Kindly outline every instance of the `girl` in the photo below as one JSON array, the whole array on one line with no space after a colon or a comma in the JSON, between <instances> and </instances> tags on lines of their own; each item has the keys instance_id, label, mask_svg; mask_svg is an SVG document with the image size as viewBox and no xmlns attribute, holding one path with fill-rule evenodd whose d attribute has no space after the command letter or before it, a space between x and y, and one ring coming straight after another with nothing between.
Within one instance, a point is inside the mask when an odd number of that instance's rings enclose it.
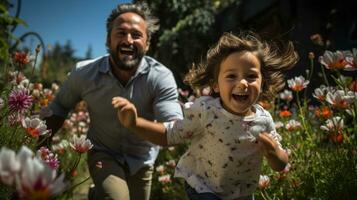
<instances>
[{"instance_id":1,"label":"girl","mask_svg":"<svg viewBox=\"0 0 357 200\"><path fill-rule=\"evenodd\" d=\"M210 87L212 91L211 96L202 96L193 103L185 105L184 110L185 117L172 122L156 123L138 117L135 106L127 100L120 97L114 97L112 101L114 108L118 109L118 117L122 125L143 138L157 144L164 146L186 142L190 142L188 150L180 159L176 167L175 176L184 178L186 182L186 191L190 199L254 199L253 194L258 184L263 155L267 160L270 166L277 171L283 170L288 162L288 156L281 146L280 142L281 138L276 131L271 115L258 104L257 100L272 98L284 85L284 81L282 71L291 68L297 61L298 57L294 50L292 43L288 43L285 52L278 51L277 47L260 40L252 34L248 34L238 37L226 32L214 47L208 51L206 60L196 67L194 66L185 77L185 81L190 84L193 89Z\"/></svg>"}]
</instances>

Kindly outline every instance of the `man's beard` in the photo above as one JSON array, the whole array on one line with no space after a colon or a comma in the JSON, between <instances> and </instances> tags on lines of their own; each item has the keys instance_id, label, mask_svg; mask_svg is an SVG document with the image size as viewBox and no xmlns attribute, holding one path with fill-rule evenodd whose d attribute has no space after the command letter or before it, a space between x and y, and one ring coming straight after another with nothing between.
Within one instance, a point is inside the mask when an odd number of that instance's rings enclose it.
<instances>
[{"instance_id":1,"label":"man's beard","mask_svg":"<svg viewBox=\"0 0 357 200\"><path fill-rule=\"evenodd\" d=\"M144 52L142 52L138 51L135 47L133 58L131 59L125 56L122 56L125 58L121 59L120 59L118 55L120 50L118 49L121 47L118 47L114 52L112 49L108 49L110 55L114 63L115 67L116 67L122 70L129 71L137 67L140 63L144 55Z\"/></svg>"}]
</instances>

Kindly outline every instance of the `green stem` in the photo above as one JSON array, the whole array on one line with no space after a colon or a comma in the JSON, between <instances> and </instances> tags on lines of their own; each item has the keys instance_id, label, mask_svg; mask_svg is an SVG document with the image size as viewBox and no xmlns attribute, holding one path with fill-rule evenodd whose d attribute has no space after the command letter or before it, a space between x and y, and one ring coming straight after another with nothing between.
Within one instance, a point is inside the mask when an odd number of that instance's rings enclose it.
<instances>
[{"instance_id":1,"label":"green stem","mask_svg":"<svg viewBox=\"0 0 357 200\"><path fill-rule=\"evenodd\" d=\"M325 72L325 70L322 64L321 63L321 68L324 80L328 87L329 86L330 86L326 75Z\"/></svg>"}]
</instances>

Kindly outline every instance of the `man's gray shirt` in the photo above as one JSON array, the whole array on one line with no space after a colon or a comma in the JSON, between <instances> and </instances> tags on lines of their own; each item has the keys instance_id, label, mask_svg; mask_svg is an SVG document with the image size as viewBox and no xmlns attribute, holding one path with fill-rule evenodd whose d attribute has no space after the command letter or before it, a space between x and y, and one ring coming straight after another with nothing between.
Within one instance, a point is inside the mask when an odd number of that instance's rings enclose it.
<instances>
[{"instance_id":1,"label":"man's gray shirt","mask_svg":"<svg viewBox=\"0 0 357 200\"><path fill-rule=\"evenodd\" d=\"M84 100L87 104L90 117L90 125L88 133L88 137L94 145L93 149L107 152L112 155L119 161L128 164L131 174L135 173L144 166L153 164L158 154L159 147L149 142L143 140L122 126L117 118L116 112L111 103L113 97L118 96L125 97L135 105L137 109L138 115L149 120L156 120L162 122L182 118L182 111L178 99L177 86L171 71L153 58L146 56L143 58L135 74L124 87L111 72L109 61L109 55L95 59L79 62L72 71L56 96L55 100L50 104L50 108L55 115L66 117L68 113L79 101Z\"/></svg>"}]
</instances>

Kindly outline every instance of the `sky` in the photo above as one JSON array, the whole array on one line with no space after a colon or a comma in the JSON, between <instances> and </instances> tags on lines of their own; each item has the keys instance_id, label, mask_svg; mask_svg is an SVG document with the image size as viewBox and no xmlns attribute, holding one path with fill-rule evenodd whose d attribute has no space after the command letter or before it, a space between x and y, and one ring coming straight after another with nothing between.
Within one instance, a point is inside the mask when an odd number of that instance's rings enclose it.
<instances>
[{"instance_id":1,"label":"sky","mask_svg":"<svg viewBox=\"0 0 357 200\"><path fill-rule=\"evenodd\" d=\"M51 45L53 46L56 42L63 45L70 41L72 46L75 51L74 55L77 57L84 57L89 45L92 49L92 57L100 56L106 53L105 41L106 37L106 19L114 8L119 4L125 2L131 2L131 0L22 0L21 12L19 18L23 20L27 23L27 27L19 24L13 33L16 37L20 37L25 33L31 31L38 33L42 38L46 46ZM29 47L33 49L37 46L38 40L35 38L28 37L26 40L29 45L35 47ZM10 13L14 13L14 9L10 9ZM17 2L14 0L10 0L10 2Z\"/></svg>"}]
</instances>

